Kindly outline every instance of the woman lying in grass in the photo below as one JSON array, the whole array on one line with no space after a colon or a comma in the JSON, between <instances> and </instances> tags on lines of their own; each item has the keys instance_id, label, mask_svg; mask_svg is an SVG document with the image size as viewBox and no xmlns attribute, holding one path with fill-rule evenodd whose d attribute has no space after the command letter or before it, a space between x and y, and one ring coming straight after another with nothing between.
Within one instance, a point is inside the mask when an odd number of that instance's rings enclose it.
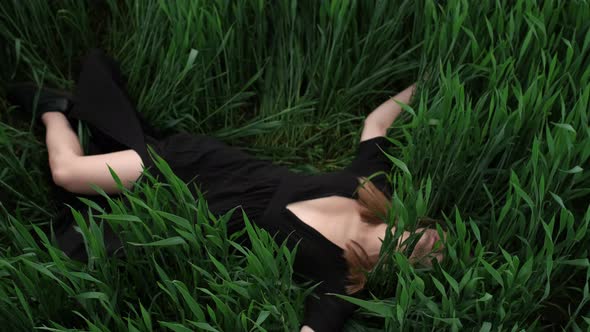
<instances>
[{"instance_id":1,"label":"woman lying in grass","mask_svg":"<svg viewBox=\"0 0 590 332\"><path fill-rule=\"evenodd\" d=\"M376 264L387 229L385 218L390 208L389 189L384 172L389 172L391 164L383 152L390 144L385 133L402 110L394 100L386 101L366 117L356 156L350 165L339 171L313 175L302 174L254 157L237 148L229 146L211 136L180 133L158 139L150 135L126 93L124 81L116 62L97 49L89 54L84 61L74 95L47 89L40 90L31 84L15 84L8 93L12 102L31 112L36 109L46 127L46 141L53 182L74 194L97 195L90 183L113 195L121 192L106 165L112 167L127 189L140 180L144 167L156 176L160 175L146 149L147 143L167 162L176 175L184 181L196 181L212 212L220 214L238 206L260 227L272 234L279 243L286 242L290 249L299 243L293 270L298 274L321 283L316 294L307 298L301 331L339 331L356 306L326 292L366 297L366 273ZM442 260L442 245L436 230L420 228L422 235L411 253L410 262L431 265L431 259ZM82 238L68 226L56 231L56 238L64 251L72 258L87 260ZM89 125L95 154L84 155L80 142L70 123L72 119L82 120ZM244 227L240 213L234 213L228 224L228 232L235 232ZM393 98L408 104L416 86L412 85ZM400 250L410 234L406 231L400 239ZM105 236L106 246L121 245Z\"/></svg>"}]
</instances>

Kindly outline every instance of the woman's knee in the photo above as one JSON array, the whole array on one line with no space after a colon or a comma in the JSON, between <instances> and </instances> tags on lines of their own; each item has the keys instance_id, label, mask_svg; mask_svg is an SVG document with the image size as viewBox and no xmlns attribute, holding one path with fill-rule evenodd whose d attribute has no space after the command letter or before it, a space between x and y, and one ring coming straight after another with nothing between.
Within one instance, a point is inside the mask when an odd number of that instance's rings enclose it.
<instances>
[{"instance_id":1,"label":"woman's knee","mask_svg":"<svg viewBox=\"0 0 590 332\"><path fill-rule=\"evenodd\" d=\"M53 182L57 185L63 188L67 189L72 180L71 172L68 169L68 162L65 158L61 157L53 157L50 161L50 166L52 178Z\"/></svg>"}]
</instances>

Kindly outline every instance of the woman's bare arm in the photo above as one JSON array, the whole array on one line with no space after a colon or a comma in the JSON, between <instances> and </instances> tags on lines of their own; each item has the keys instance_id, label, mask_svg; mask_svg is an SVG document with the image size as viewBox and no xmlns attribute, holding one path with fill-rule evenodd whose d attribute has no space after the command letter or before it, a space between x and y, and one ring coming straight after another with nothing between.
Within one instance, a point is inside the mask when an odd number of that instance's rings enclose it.
<instances>
[{"instance_id":1,"label":"woman's bare arm","mask_svg":"<svg viewBox=\"0 0 590 332\"><path fill-rule=\"evenodd\" d=\"M363 130L361 136L361 141L367 140L379 136L385 136L388 129L399 115L403 109L394 101L396 100L405 104L409 103L415 89L415 84L413 84L392 98L383 103L374 110L365 118Z\"/></svg>"},{"instance_id":2,"label":"woman's bare arm","mask_svg":"<svg viewBox=\"0 0 590 332\"><path fill-rule=\"evenodd\" d=\"M301 328L300 332L314 332L314 330L308 326L306 325L305 325Z\"/></svg>"}]
</instances>

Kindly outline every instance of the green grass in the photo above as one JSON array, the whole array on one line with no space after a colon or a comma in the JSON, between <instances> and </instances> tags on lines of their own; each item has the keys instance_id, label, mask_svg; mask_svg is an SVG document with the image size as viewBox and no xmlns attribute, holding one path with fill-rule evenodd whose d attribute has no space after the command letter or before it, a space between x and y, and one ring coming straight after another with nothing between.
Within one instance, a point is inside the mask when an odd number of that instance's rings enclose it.
<instances>
[{"instance_id":1,"label":"green grass","mask_svg":"<svg viewBox=\"0 0 590 332\"><path fill-rule=\"evenodd\" d=\"M310 286L291 282L291 263L295 253L272 241L267 233L250 225L245 230L253 241L252 249L238 247L226 231L225 218L208 214L206 200L195 196L159 161L166 178L161 184L148 181L125 194L126 200L109 200L109 210L89 209L73 210L92 257L87 265L69 259L47 239L40 248L33 239L57 212L60 203L53 200L42 125L6 103L3 91L7 82L27 79L62 88L72 88L80 59L88 48L100 46L120 61L129 81L129 91L148 120L164 132L186 131L209 134L297 171L318 172L342 168L350 162L359 139L363 119L374 107L417 79L420 84L413 104L388 132L396 144L388 153L400 161L391 171L394 216L410 231L420 215L442 219L451 232L444 263L426 271L412 268L401 253L378 266L368 285L376 300L365 301L347 324L347 331L391 330L541 331L546 329L584 331L590 328L590 229L590 122L590 3L586 1L359 1L349 0L251 1L81 1L7 0L0 3L0 327L7 331L47 330L134 331L247 330L296 331ZM128 256L125 260L105 256L100 221L107 221L123 235Z\"/></svg>"}]
</instances>

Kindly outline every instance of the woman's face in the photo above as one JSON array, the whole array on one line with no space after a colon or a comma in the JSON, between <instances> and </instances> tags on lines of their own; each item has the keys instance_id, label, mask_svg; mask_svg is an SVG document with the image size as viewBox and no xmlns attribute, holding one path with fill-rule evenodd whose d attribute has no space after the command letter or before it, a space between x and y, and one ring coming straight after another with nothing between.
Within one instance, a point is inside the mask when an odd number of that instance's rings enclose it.
<instances>
[{"instance_id":1,"label":"woman's face","mask_svg":"<svg viewBox=\"0 0 590 332\"><path fill-rule=\"evenodd\" d=\"M443 252L444 246L436 229L418 228L415 233L423 233L411 254L409 258L411 264L418 263L429 267L433 265L431 261L433 257L440 263L443 258ZM443 237L446 238L446 233L443 233Z\"/></svg>"}]
</instances>

